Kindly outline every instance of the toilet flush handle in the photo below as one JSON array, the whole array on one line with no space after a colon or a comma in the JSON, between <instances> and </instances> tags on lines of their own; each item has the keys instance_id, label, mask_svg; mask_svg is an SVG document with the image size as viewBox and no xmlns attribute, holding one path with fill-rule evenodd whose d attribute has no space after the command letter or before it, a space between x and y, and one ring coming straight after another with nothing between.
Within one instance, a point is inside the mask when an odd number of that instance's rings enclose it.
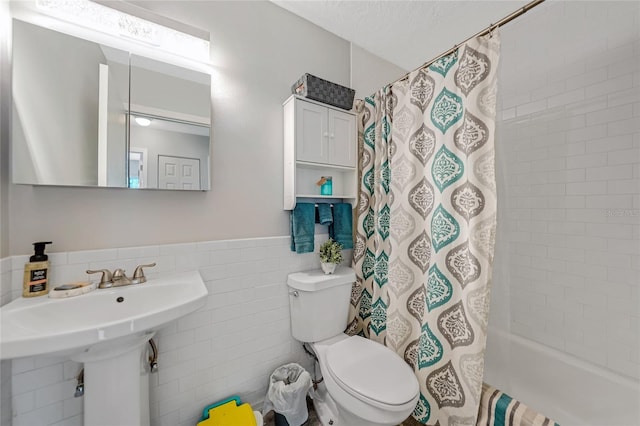
<instances>
[{"instance_id":1,"label":"toilet flush handle","mask_svg":"<svg viewBox=\"0 0 640 426\"><path fill-rule=\"evenodd\" d=\"M292 295L294 297L299 297L299 292L297 290L293 290L295 291L289 293L289 295Z\"/></svg>"}]
</instances>

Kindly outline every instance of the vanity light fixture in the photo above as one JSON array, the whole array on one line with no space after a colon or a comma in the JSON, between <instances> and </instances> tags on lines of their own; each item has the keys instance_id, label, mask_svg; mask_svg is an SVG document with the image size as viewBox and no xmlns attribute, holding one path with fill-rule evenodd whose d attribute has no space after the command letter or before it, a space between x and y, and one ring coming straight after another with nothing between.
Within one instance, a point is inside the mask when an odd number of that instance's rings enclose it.
<instances>
[{"instance_id":1,"label":"vanity light fixture","mask_svg":"<svg viewBox=\"0 0 640 426\"><path fill-rule=\"evenodd\" d=\"M165 52L203 63L209 63L209 41L199 37L161 25L89 0L36 0L36 7L42 12L59 19L103 33L140 44L144 46L159 49Z\"/></svg>"},{"instance_id":2,"label":"vanity light fixture","mask_svg":"<svg viewBox=\"0 0 640 426\"><path fill-rule=\"evenodd\" d=\"M149 126L151 123L151 119L144 117L135 117L134 119L136 123L140 126L145 127Z\"/></svg>"}]
</instances>

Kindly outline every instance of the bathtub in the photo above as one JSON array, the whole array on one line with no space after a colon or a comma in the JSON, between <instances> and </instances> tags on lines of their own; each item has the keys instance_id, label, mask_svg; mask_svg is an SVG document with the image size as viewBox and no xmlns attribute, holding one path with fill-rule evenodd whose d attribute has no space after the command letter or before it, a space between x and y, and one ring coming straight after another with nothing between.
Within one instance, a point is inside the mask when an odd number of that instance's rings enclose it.
<instances>
[{"instance_id":1,"label":"bathtub","mask_svg":"<svg viewBox=\"0 0 640 426\"><path fill-rule=\"evenodd\" d=\"M492 386L501 390L540 413L556 421L562 426L640 426L640 383L569 355L529 340L489 326L485 364L484 381Z\"/></svg>"}]
</instances>

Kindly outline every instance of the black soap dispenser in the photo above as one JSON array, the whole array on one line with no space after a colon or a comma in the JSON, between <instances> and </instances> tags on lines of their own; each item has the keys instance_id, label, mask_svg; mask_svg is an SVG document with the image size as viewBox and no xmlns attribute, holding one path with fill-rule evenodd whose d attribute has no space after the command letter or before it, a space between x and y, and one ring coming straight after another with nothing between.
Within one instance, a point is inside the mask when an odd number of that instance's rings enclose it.
<instances>
[{"instance_id":1,"label":"black soap dispenser","mask_svg":"<svg viewBox=\"0 0 640 426\"><path fill-rule=\"evenodd\" d=\"M23 297L32 297L45 295L49 292L48 281L48 275L49 265L48 256L44 254L45 246L52 243L50 242L33 242L35 254L30 257L29 263L25 263L23 287Z\"/></svg>"}]
</instances>

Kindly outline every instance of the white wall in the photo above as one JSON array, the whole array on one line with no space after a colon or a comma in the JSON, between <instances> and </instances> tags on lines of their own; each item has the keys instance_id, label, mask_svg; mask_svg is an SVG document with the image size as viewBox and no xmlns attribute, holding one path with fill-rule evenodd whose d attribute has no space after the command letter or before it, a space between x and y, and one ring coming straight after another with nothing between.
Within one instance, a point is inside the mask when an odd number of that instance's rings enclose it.
<instances>
[{"instance_id":1,"label":"white wall","mask_svg":"<svg viewBox=\"0 0 640 426\"><path fill-rule=\"evenodd\" d=\"M212 191L194 193L116 189L10 186L9 205L9 255L30 253L32 241L53 240L52 251L61 251L236 238L286 235L289 231L288 212L282 211L282 103L290 94L290 87L305 71L348 87L350 74L349 43L268 2L227 2L141 1L140 6L210 32L214 75L212 123Z\"/></svg>"},{"instance_id":2,"label":"white wall","mask_svg":"<svg viewBox=\"0 0 640 426\"><path fill-rule=\"evenodd\" d=\"M13 169L14 181L26 183L39 182L51 182L62 185L79 184L98 185L97 169L98 160L97 144L88 144L86 140L97 140L98 130L98 92L99 84L98 63L107 63L103 53L96 44L17 20L13 26L13 85L12 136L17 140L12 149L12 162L20 166Z\"/></svg>"},{"instance_id":3,"label":"white wall","mask_svg":"<svg viewBox=\"0 0 640 426\"><path fill-rule=\"evenodd\" d=\"M500 82L499 87L502 109L496 146L499 195L499 214L491 318L493 326L510 328L512 332L638 380L640 376L640 161L640 2L556 2L545 3L503 28Z\"/></svg>"},{"instance_id":4,"label":"white wall","mask_svg":"<svg viewBox=\"0 0 640 426\"><path fill-rule=\"evenodd\" d=\"M356 92L355 97L359 100L371 95L384 86L391 83L404 75L407 71L387 61L372 54L366 50L352 43L351 44L351 86Z\"/></svg>"},{"instance_id":5,"label":"white wall","mask_svg":"<svg viewBox=\"0 0 640 426\"><path fill-rule=\"evenodd\" d=\"M167 64L139 56L133 55L131 59L131 98L132 110L136 112L135 106L140 105L168 111L197 116L209 119L211 106L210 85L211 79L210 75Z\"/></svg>"},{"instance_id":6,"label":"white wall","mask_svg":"<svg viewBox=\"0 0 640 426\"><path fill-rule=\"evenodd\" d=\"M128 181L126 160L128 156L127 145L126 110L125 105L129 99L129 67L119 62L108 60L109 74L108 84L107 131L107 186L127 187Z\"/></svg>"},{"instance_id":7,"label":"white wall","mask_svg":"<svg viewBox=\"0 0 640 426\"><path fill-rule=\"evenodd\" d=\"M0 5L0 258L7 256L9 252L8 228L9 208L9 160L10 116L11 104L4 99L10 99L11 86L10 79L10 65L8 59L10 50L11 38L11 22L9 14L9 5L5 2L1 2Z\"/></svg>"},{"instance_id":8,"label":"white wall","mask_svg":"<svg viewBox=\"0 0 640 426\"><path fill-rule=\"evenodd\" d=\"M9 120L11 104L3 100L10 97L10 67L7 60L9 53L11 25L9 14L9 5L5 2L0 2L0 307L10 299L10 277L7 272L7 263L4 259L8 254L9 250L8 229L9 210L8 206L9 170ZM11 417L11 361L0 361L0 425L9 425Z\"/></svg>"}]
</instances>

